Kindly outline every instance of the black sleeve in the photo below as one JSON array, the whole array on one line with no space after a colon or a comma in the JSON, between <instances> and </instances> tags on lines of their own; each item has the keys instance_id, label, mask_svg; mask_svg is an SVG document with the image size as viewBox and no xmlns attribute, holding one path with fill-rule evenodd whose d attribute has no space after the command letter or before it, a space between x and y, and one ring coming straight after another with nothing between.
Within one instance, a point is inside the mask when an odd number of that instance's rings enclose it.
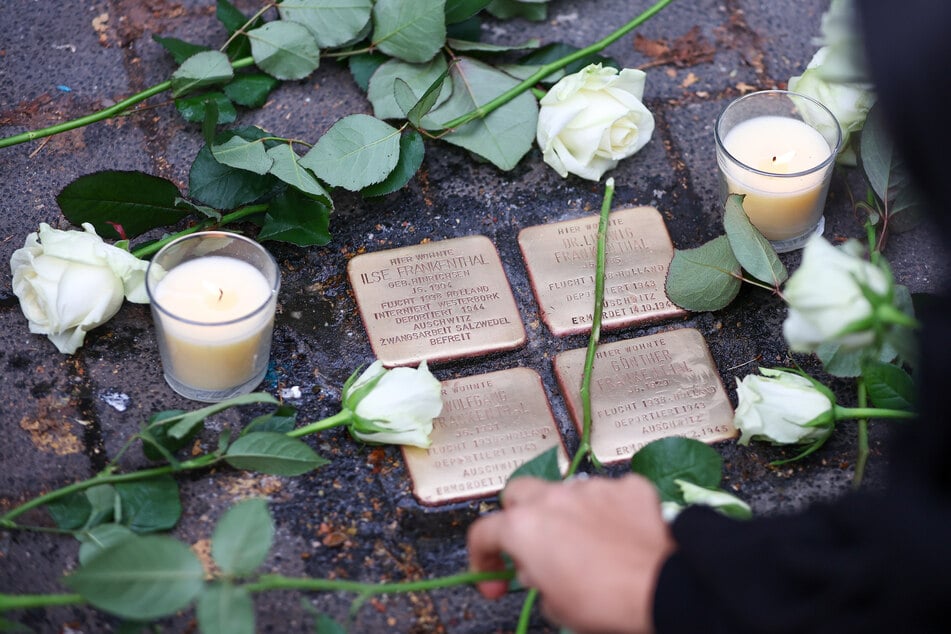
<instances>
[{"instance_id":1,"label":"black sleeve","mask_svg":"<svg viewBox=\"0 0 951 634\"><path fill-rule=\"evenodd\" d=\"M951 371L951 301L945 292L923 317L922 358L915 375L919 391L919 420L903 425L891 444L889 481L882 492L849 494L836 502L818 505L793 515L733 521L704 508L691 508L681 514L671 527L679 548L663 566L654 596L654 617L657 634L676 632L807 632L811 634L863 632L951 632L951 406L945 397ZM947 244L951 244L951 214L944 208L945 186L951 166L951 3L928 0L904 0L900 3L877 0L858 0L872 75L890 129L928 203L928 207Z\"/></svg>"}]
</instances>

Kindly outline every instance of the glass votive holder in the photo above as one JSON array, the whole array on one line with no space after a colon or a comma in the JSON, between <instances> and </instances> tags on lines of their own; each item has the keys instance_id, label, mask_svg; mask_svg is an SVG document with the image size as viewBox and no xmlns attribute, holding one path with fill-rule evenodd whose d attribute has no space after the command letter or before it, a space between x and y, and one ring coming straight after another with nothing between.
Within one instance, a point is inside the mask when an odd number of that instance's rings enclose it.
<instances>
[{"instance_id":1,"label":"glass votive holder","mask_svg":"<svg viewBox=\"0 0 951 634\"><path fill-rule=\"evenodd\" d=\"M752 224L769 240L778 253L802 248L810 237L824 230L823 211L836 157L843 141L840 127L832 112L817 100L794 92L779 90L768 90L748 94L730 103L717 119L715 127L716 152L720 182L721 200L725 201L728 194L744 194L743 207Z\"/></svg>"},{"instance_id":2,"label":"glass votive holder","mask_svg":"<svg viewBox=\"0 0 951 634\"><path fill-rule=\"evenodd\" d=\"M218 231L207 231L184 236L167 244L152 258L146 273L146 282L165 379L172 389L189 399L206 402L217 402L253 391L263 380L268 366L277 296L280 285L280 272L276 261L260 244L240 235Z\"/></svg>"}]
</instances>

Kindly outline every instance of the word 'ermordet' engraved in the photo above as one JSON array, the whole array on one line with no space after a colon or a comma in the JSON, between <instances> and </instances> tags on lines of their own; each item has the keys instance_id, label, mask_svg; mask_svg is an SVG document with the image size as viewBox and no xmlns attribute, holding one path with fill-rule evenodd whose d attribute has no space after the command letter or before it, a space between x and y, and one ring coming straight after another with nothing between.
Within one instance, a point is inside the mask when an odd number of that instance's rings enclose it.
<instances>
[{"instance_id":1,"label":"word 'ermordet' engraved","mask_svg":"<svg viewBox=\"0 0 951 634\"><path fill-rule=\"evenodd\" d=\"M567 469L568 457L538 373L529 368L515 368L465 378L449 380L442 383L443 412L434 422L431 448L403 447L404 458L412 481L414 495L422 504L434 505L495 495L502 489L511 473L522 464L554 446L558 447L559 464L563 473Z\"/></svg>"},{"instance_id":2,"label":"word 'ermordet' engraved","mask_svg":"<svg viewBox=\"0 0 951 634\"><path fill-rule=\"evenodd\" d=\"M661 214L651 206L616 210L610 214L606 245L604 301L602 328L609 330L681 316L687 312L672 303L665 293L665 282L669 265L673 255L673 246ZM593 314L598 218L596 216L525 228L520 233L518 239L542 318L552 333L557 336L590 332Z\"/></svg>"},{"instance_id":3,"label":"word 'ermordet' engraved","mask_svg":"<svg viewBox=\"0 0 951 634\"><path fill-rule=\"evenodd\" d=\"M469 236L355 256L348 264L348 276L375 355L387 366L415 364L421 361L443 361L516 348L524 344L526 333L496 248L486 236Z\"/></svg>"},{"instance_id":4,"label":"word 'ermordet' engraved","mask_svg":"<svg viewBox=\"0 0 951 634\"><path fill-rule=\"evenodd\" d=\"M733 410L705 341L699 331L688 327L653 335L601 345L596 351L591 377L592 424L591 437L592 450L599 461L606 464L624 461L649 442L667 436L681 436L712 442L736 437L736 430L732 423ZM554 361L558 383L576 427L581 432L583 415L580 392L586 349L574 349L558 354Z\"/></svg>"}]
</instances>

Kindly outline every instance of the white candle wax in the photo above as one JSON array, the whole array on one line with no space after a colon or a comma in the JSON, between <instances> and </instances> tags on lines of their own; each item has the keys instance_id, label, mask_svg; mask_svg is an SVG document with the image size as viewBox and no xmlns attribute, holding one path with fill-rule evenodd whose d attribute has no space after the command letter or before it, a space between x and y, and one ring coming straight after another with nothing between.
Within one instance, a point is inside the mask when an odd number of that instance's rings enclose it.
<instances>
[{"instance_id":1,"label":"white candle wax","mask_svg":"<svg viewBox=\"0 0 951 634\"><path fill-rule=\"evenodd\" d=\"M228 389L250 381L262 368L270 351L270 334L274 312L273 308L258 310L272 298L272 290L264 275L249 263L230 257L212 255L186 261L169 270L156 286L154 300L165 312L160 321L167 352L166 371L180 382L197 389L211 391Z\"/></svg>"},{"instance_id":2,"label":"white candle wax","mask_svg":"<svg viewBox=\"0 0 951 634\"><path fill-rule=\"evenodd\" d=\"M758 116L742 122L730 129L723 139L723 146L733 157L747 166L768 174L752 171L724 157L720 158L720 165L729 193L745 194L743 206L752 223L770 240L783 240L798 237L815 227L821 217L830 169L820 169L801 176L783 176L810 170L828 160L832 154L829 144L819 132L805 122L793 118L777 116Z\"/></svg>"}]
</instances>

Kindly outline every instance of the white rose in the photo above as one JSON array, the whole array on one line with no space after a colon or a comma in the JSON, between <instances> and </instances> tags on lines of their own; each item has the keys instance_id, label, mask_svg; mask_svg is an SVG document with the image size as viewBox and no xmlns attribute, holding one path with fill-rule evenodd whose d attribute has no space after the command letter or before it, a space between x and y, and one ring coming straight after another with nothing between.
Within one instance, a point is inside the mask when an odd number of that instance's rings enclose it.
<instances>
[{"instance_id":1,"label":"white rose","mask_svg":"<svg viewBox=\"0 0 951 634\"><path fill-rule=\"evenodd\" d=\"M426 448L430 446L434 419L442 411L441 384L429 371L425 361L416 369L404 367L386 370L380 361L375 361L354 381L344 385L342 399L344 407L355 414L349 428L354 437L366 442L411 445Z\"/></svg>"},{"instance_id":2,"label":"white rose","mask_svg":"<svg viewBox=\"0 0 951 634\"><path fill-rule=\"evenodd\" d=\"M858 160L849 141L851 133L862 129L869 111L876 99L873 85L869 80L860 31L856 26L857 18L854 3L849 0L833 0L828 11L823 14L821 26L822 36L818 41L822 46L814 55L802 75L789 78L788 90L810 96L824 104L836 116L842 131L842 145L837 159L839 163L855 166Z\"/></svg>"},{"instance_id":3,"label":"white rose","mask_svg":"<svg viewBox=\"0 0 951 634\"><path fill-rule=\"evenodd\" d=\"M862 246L852 239L837 249L820 236L813 236L805 246L801 264L786 283L783 294L789 308L783 327L783 334L790 348L798 352L813 352L823 343L841 345L845 350L862 348L874 342L875 336L872 319L875 309L863 292L863 288L881 296L891 295L891 280L882 270L861 257Z\"/></svg>"},{"instance_id":4,"label":"white rose","mask_svg":"<svg viewBox=\"0 0 951 634\"><path fill-rule=\"evenodd\" d=\"M15 251L10 262L13 279L13 291L19 299L22 311L28 320L30 332L47 335L60 352L72 354L81 346L88 331L106 322L119 311L124 297L135 303L148 303L144 280L147 262L140 260L126 251L103 242L90 224L83 224L85 232L57 230L42 222L38 231L28 235L23 247Z\"/></svg>"},{"instance_id":5,"label":"white rose","mask_svg":"<svg viewBox=\"0 0 951 634\"><path fill-rule=\"evenodd\" d=\"M734 416L734 424L741 433L740 444L748 444L751 439L764 440L779 444L809 443L823 439L831 433L834 420L834 403L807 378L792 372L766 368L760 368L761 375L749 375L737 381L737 393L738 403ZM818 425L807 425L817 420L823 421Z\"/></svg>"},{"instance_id":6,"label":"white rose","mask_svg":"<svg viewBox=\"0 0 951 634\"><path fill-rule=\"evenodd\" d=\"M646 76L643 71L632 69L617 70L610 67L602 68L600 64L593 64L558 81L541 100L536 137L545 161L564 178L569 172L586 179L597 181L606 171L614 168L621 159L631 156L648 142L654 130L654 117L641 101L643 94Z\"/></svg>"},{"instance_id":7,"label":"white rose","mask_svg":"<svg viewBox=\"0 0 951 634\"><path fill-rule=\"evenodd\" d=\"M822 47L815 55L803 74L789 79L788 86L791 91L809 96L819 101L831 111L839 123L842 134L842 146L837 160L842 164L853 165L857 164L857 159L849 143L851 133L860 131L864 126L869 111L875 102L876 96L872 84L860 82L843 82L830 79L824 65L830 55L830 48Z\"/></svg>"}]
</instances>

